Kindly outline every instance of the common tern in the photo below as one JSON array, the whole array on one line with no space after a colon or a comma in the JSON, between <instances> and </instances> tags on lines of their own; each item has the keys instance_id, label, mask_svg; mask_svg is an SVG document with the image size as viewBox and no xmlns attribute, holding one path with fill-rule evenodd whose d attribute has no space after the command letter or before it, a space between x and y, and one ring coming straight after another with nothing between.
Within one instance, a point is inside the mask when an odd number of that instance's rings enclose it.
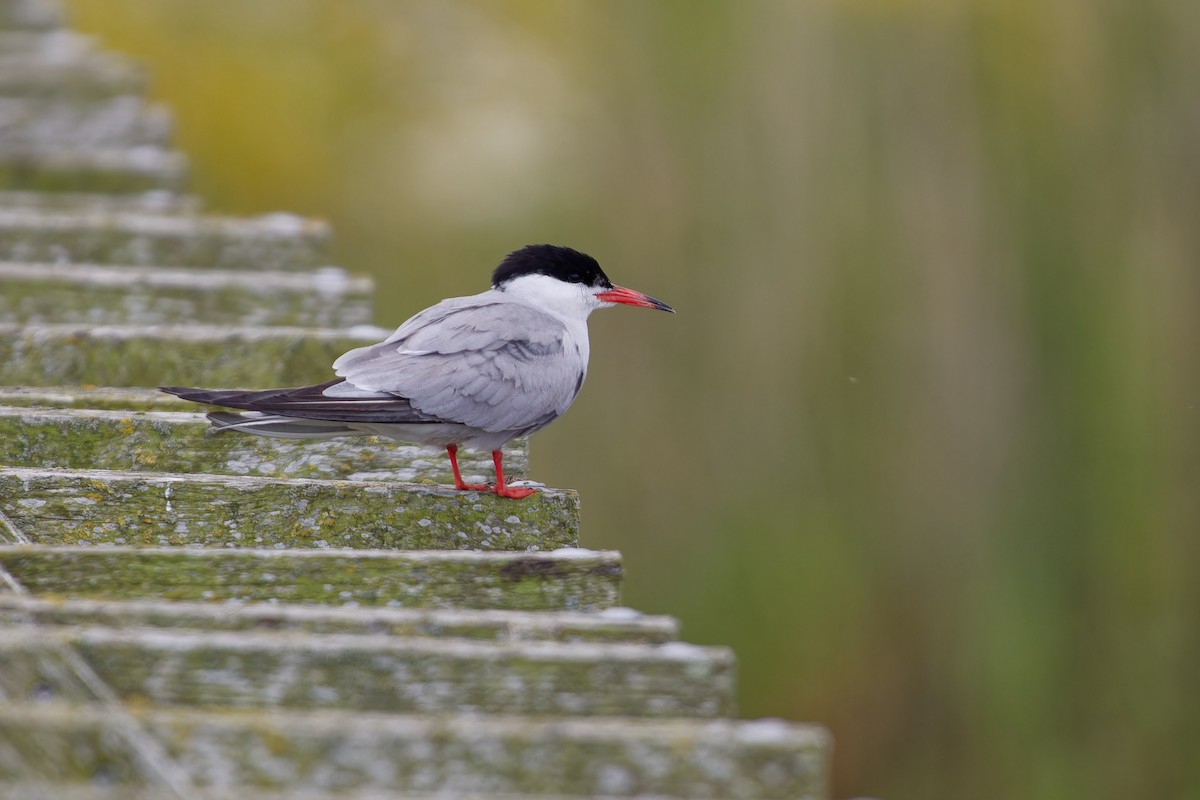
<instances>
[{"instance_id":1,"label":"common tern","mask_svg":"<svg viewBox=\"0 0 1200 800\"><path fill-rule=\"evenodd\" d=\"M412 316L383 342L349 351L333 362L336 379L312 386L251 391L161 387L163 391L191 401L249 412L214 412L207 415L217 429L284 438L324 438L370 434L447 449L457 490L493 491L501 497L519 499L534 493L534 489L506 485L500 448L510 440L536 432L564 413L578 394L586 377L589 355L587 319L592 311L618 304L674 312L670 306L650 296L612 283L594 258L571 248L543 244L526 246L509 254L494 271L490 290L471 296L446 299ZM467 484L462 479L456 459L459 447L492 451L496 479L495 486Z\"/></svg>"}]
</instances>

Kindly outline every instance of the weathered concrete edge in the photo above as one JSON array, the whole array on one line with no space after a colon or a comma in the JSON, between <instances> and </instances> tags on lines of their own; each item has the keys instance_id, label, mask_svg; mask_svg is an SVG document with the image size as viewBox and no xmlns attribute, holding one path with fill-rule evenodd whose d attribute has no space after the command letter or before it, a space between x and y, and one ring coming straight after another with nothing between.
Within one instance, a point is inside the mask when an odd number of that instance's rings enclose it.
<instances>
[{"instance_id":1,"label":"weathered concrete edge","mask_svg":"<svg viewBox=\"0 0 1200 800\"><path fill-rule=\"evenodd\" d=\"M326 633L479 639L516 642L547 641L641 642L659 644L677 640L680 626L674 617L644 614L630 608L614 607L595 612L372 608L348 608L241 603L195 603L179 601L170 603L143 600L109 601L72 598L52 599L0 594L0 623L63 626L155 627L198 630L300 631L318 634Z\"/></svg>"},{"instance_id":2,"label":"weathered concrete edge","mask_svg":"<svg viewBox=\"0 0 1200 800\"><path fill-rule=\"evenodd\" d=\"M368 325L347 329L182 325L160 326L27 325L0 324L0 383L31 386L93 385L123 386L192 385L265 388L321 382L332 376L328 365L349 349L375 343L391 332Z\"/></svg>"},{"instance_id":3,"label":"weathered concrete edge","mask_svg":"<svg viewBox=\"0 0 1200 800\"><path fill-rule=\"evenodd\" d=\"M187 412L5 406L6 392L0 388L0 463L11 467L97 469L143 472L178 472L288 478L453 483L445 452L375 436L345 437L324 440L282 439L214 431L196 403L186 403ZM459 464L466 479L489 481L494 470L490 454L467 449L460 451ZM505 472L511 478L524 478L528 468L528 439L516 439L505 446ZM40 397L69 401L72 396L45 392ZM160 397L177 399L160 391Z\"/></svg>"},{"instance_id":4,"label":"weathered concrete edge","mask_svg":"<svg viewBox=\"0 0 1200 800\"><path fill-rule=\"evenodd\" d=\"M568 549L545 553L465 551L207 549L23 545L0 545L0 570L10 576L23 593L38 596L112 599L219 600L424 608L599 611L619 604L622 558L615 552Z\"/></svg>"},{"instance_id":5,"label":"weathered concrete edge","mask_svg":"<svg viewBox=\"0 0 1200 800\"><path fill-rule=\"evenodd\" d=\"M80 656L91 671L120 697L167 705L351 709L408 713L475 711L491 713L652 717L728 717L734 712L735 659L728 648L670 644L567 642L502 642L443 638L249 631L205 631L67 626L50 629L18 625L0 627L5 645L0 651L0 688L8 698L80 695L73 681L62 684L62 653L66 648Z\"/></svg>"},{"instance_id":6,"label":"weathered concrete edge","mask_svg":"<svg viewBox=\"0 0 1200 800\"><path fill-rule=\"evenodd\" d=\"M456 491L452 486L301 478L288 479L242 476L95 470L0 467L0 510L31 542L50 545L101 544L238 548L302 548L551 550L578 545L579 497L573 490L546 489L517 502L488 492Z\"/></svg>"},{"instance_id":7,"label":"weathered concrete edge","mask_svg":"<svg viewBox=\"0 0 1200 800\"><path fill-rule=\"evenodd\" d=\"M398 791L420 788L423 771L400 755L421 751L420 765L436 764L443 775L486 777L489 792L602 794L614 771L641 795L782 798L793 800L826 800L828 793L827 775L831 741L824 727L771 720L643 720L623 718L537 718L490 715L386 716L359 712L162 709L131 710L131 715L170 752L174 761L197 786L247 787L296 785L319 790L341 786ZM27 778L85 779L101 767L113 783L137 785L144 782L120 740L113 737L110 717L80 705L52 703L19 703L0 708L0 740L20 756L36 740L38 763L27 763ZM535 758L539 770L499 770L490 753L500 753L508 766ZM670 771L658 768L665 760L673 765Z\"/></svg>"},{"instance_id":8,"label":"weathered concrete edge","mask_svg":"<svg viewBox=\"0 0 1200 800\"><path fill-rule=\"evenodd\" d=\"M151 388L136 388L81 386L0 386L0 404L8 407L62 409L81 409L127 411L196 411L196 404Z\"/></svg>"},{"instance_id":9,"label":"weathered concrete edge","mask_svg":"<svg viewBox=\"0 0 1200 800\"><path fill-rule=\"evenodd\" d=\"M224 269L203 269L175 266L80 263L61 264L28 262L0 261L0 281L77 284L83 287L102 286L165 288L179 288L204 292L231 289L259 292L310 292L325 298L335 298L345 295L370 295L374 289L374 281L367 275L353 275L338 267L327 266L308 271L265 270L252 272Z\"/></svg>"}]
</instances>

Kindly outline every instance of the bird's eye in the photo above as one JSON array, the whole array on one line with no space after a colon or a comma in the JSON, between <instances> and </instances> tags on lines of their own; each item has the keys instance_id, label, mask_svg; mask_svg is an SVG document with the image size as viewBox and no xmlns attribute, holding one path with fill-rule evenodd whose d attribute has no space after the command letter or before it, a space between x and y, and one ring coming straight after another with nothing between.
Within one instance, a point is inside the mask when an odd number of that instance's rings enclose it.
<instances>
[{"instance_id":1,"label":"bird's eye","mask_svg":"<svg viewBox=\"0 0 1200 800\"><path fill-rule=\"evenodd\" d=\"M582 282L582 276L578 273L571 273L568 278L569 282Z\"/></svg>"}]
</instances>

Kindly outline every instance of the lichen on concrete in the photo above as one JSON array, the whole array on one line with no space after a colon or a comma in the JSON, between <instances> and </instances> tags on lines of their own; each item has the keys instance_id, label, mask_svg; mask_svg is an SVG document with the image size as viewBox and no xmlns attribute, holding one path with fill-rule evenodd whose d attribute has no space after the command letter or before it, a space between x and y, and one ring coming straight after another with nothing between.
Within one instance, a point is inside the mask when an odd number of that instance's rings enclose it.
<instances>
[{"instance_id":1,"label":"lichen on concrete","mask_svg":"<svg viewBox=\"0 0 1200 800\"><path fill-rule=\"evenodd\" d=\"M55 211L0 208L0 258L15 261L94 263L182 266L226 269L279 270L313 268L327 263L328 225L320 221L281 213L248 219L210 216L143 214L133 212Z\"/></svg>"},{"instance_id":2,"label":"lichen on concrete","mask_svg":"<svg viewBox=\"0 0 1200 800\"><path fill-rule=\"evenodd\" d=\"M140 473L97 470L0 468L0 511L32 542L48 544L191 546L231 548L303 548L551 550L578 544L579 509L576 492L546 489L518 502L483 492L458 492L451 487L411 484L295 479L286 480L214 475Z\"/></svg>"},{"instance_id":3,"label":"lichen on concrete","mask_svg":"<svg viewBox=\"0 0 1200 800\"><path fill-rule=\"evenodd\" d=\"M0 31L26 31L37 32L54 30L62 24L60 6L56 3L45 0L5 0L0 6Z\"/></svg>"},{"instance_id":4,"label":"lichen on concrete","mask_svg":"<svg viewBox=\"0 0 1200 800\"><path fill-rule=\"evenodd\" d=\"M9 144L0 139L0 190L31 190L45 192L85 192L130 193L154 190L180 190L185 182L187 167L186 159L176 151L149 147L117 148L72 150L59 145L42 147L34 144Z\"/></svg>"},{"instance_id":5,"label":"lichen on concrete","mask_svg":"<svg viewBox=\"0 0 1200 800\"><path fill-rule=\"evenodd\" d=\"M46 43L39 49L34 42L22 53L9 53L0 48L0 92L7 97L20 97L86 100L101 97L144 95L148 83L145 68L126 57L89 48L86 41L58 34L40 37Z\"/></svg>"},{"instance_id":6,"label":"lichen on concrete","mask_svg":"<svg viewBox=\"0 0 1200 800\"><path fill-rule=\"evenodd\" d=\"M137 411L193 411L197 408L196 404L151 388L76 386L0 386L0 405L11 407Z\"/></svg>"},{"instance_id":7,"label":"lichen on concrete","mask_svg":"<svg viewBox=\"0 0 1200 800\"><path fill-rule=\"evenodd\" d=\"M54 193L11 190L0 192L0 208L34 209L39 211L78 212L83 211L109 213L116 211L169 214L196 214L202 209L202 202L199 196L168 191L150 191L126 194L106 194L79 192L58 192Z\"/></svg>"},{"instance_id":8,"label":"lichen on concrete","mask_svg":"<svg viewBox=\"0 0 1200 800\"><path fill-rule=\"evenodd\" d=\"M266 438L232 432L217 433L201 413L78 409L35 409L4 406L7 394L0 389L0 464L16 467L121 470L141 472L182 472L267 477L453 483L446 452L371 436L316 440ZM493 470L490 454L463 449L459 461L463 474L487 481ZM526 473L528 459L527 439L515 440L505 447L506 475L518 479ZM47 392L45 399L65 399ZM157 397L177 399L158 391ZM202 407L188 403L184 406L195 410ZM95 397L97 392L84 393L85 397Z\"/></svg>"},{"instance_id":9,"label":"lichen on concrete","mask_svg":"<svg viewBox=\"0 0 1200 800\"><path fill-rule=\"evenodd\" d=\"M192 326L92 326L70 325L21 326L0 324L0 384L34 386L84 385L121 386L196 385L222 387L259 387L294 386L329 380L332 362L345 351L378 341L388 332L372 328L342 330L275 327L264 328Z\"/></svg>"},{"instance_id":10,"label":"lichen on concrete","mask_svg":"<svg viewBox=\"0 0 1200 800\"><path fill-rule=\"evenodd\" d=\"M331 607L229 602L225 603L163 602L152 600L95 600L75 598L46 599L16 595L0 596L0 621L47 626L105 626L111 628L158 628L207 631L284 631L429 638L448 638L510 642L552 641L569 642L610 642L664 644L678 638L678 622L671 617L642 614L631 609L615 607L596 613L540 611Z\"/></svg>"},{"instance_id":11,"label":"lichen on concrete","mask_svg":"<svg viewBox=\"0 0 1200 800\"><path fill-rule=\"evenodd\" d=\"M164 108L150 105L140 97L130 96L41 96L25 94L17 97L0 95L0 121L6 145L46 147L55 144L78 148L147 147L164 147L170 142L173 125L172 117Z\"/></svg>"},{"instance_id":12,"label":"lichen on concrete","mask_svg":"<svg viewBox=\"0 0 1200 800\"><path fill-rule=\"evenodd\" d=\"M467 714L418 716L370 715L362 712L162 709L150 707L131 710L132 715L197 787L210 787L240 794L259 788L328 791L365 791L492 795L649 796L680 798L760 798L764 800L826 800L830 736L821 726L771 722L606 719L596 718L565 719ZM113 734L118 723L98 709L48 702L13 704L0 709L0 746L18 754L19 777L81 781L101 769L113 783L137 786L147 776L129 766L133 759ZM39 742L33 759L28 740Z\"/></svg>"},{"instance_id":13,"label":"lichen on concrete","mask_svg":"<svg viewBox=\"0 0 1200 800\"><path fill-rule=\"evenodd\" d=\"M373 284L369 278L352 276L332 267L309 273L283 272L252 273L221 270L202 272L184 268L142 267L0 262L0 322L28 324L81 323L103 325L165 325L188 324L202 318L208 325L261 326L282 325L341 328L371 323Z\"/></svg>"},{"instance_id":14,"label":"lichen on concrete","mask_svg":"<svg viewBox=\"0 0 1200 800\"><path fill-rule=\"evenodd\" d=\"M529 554L496 552L444 551L255 550L76 546L72 547L0 545L0 564L33 595L108 599L231 600L425 608L597 611L618 603L621 570L619 554L602 552Z\"/></svg>"},{"instance_id":15,"label":"lichen on concrete","mask_svg":"<svg viewBox=\"0 0 1200 800\"><path fill-rule=\"evenodd\" d=\"M102 627L41 629L30 626L0 627L5 646L0 654L0 691L8 698L28 697L41 687L58 697L64 648L81 656L90 671L121 698L143 700L163 705L348 709L401 713L448 713L459 712L646 717L710 717L733 714L733 656L727 648L712 647L542 642L489 642L446 639L278 632L115 630Z\"/></svg>"}]
</instances>

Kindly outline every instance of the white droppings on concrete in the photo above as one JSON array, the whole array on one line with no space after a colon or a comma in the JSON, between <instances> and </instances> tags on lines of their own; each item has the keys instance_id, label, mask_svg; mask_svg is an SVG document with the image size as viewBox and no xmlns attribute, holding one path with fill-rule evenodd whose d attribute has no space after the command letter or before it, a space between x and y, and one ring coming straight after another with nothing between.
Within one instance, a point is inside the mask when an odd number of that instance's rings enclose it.
<instances>
[{"instance_id":1,"label":"white droppings on concrete","mask_svg":"<svg viewBox=\"0 0 1200 800\"><path fill-rule=\"evenodd\" d=\"M775 717L744 722L735 728L736 741L746 744L764 745L780 743L789 741L795 738L797 731L796 725Z\"/></svg>"},{"instance_id":2,"label":"white droppings on concrete","mask_svg":"<svg viewBox=\"0 0 1200 800\"><path fill-rule=\"evenodd\" d=\"M312 273L312 284L317 293L328 297L340 295L346 293L351 284L350 277L346 271L337 267L328 266L319 268Z\"/></svg>"},{"instance_id":3,"label":"white droppings on concrete","mask_svg":"<svg viewBox=\"0 0 1200 800\"><path fill-rule=\"evenodd\" d=\"M599 612L598 616L609 621L634 621L640 619L643 615L636 610L628 607L610 607Z\"/></svg>"},{"instance_id":4,"label":"white droppings on concrete","mask_svg":"<svg viewBox=\"0 0 1200 800\"><path fill-rule=\"evenodd\" d=\"M603 552L582 548L559 548L549 552L556 557L569 558L590 558L602 556Z\"/></svg>"}]
</instances>

